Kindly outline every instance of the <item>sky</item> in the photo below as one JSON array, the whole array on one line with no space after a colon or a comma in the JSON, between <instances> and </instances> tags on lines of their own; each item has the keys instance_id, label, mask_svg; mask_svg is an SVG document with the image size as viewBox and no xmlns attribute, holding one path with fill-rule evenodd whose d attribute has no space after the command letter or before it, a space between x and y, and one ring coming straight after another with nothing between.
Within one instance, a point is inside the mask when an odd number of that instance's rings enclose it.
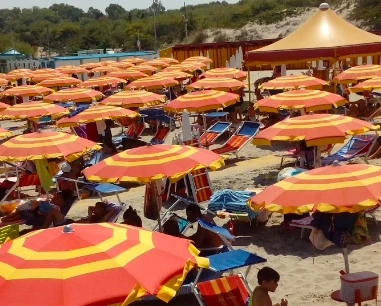
<instances>
[{"instance_id":1,"label":"sky","mask_svg":"<svg viewBox=\"0 0 381 306\"><path fill-rule=\"evenodd\" d=\"M6 0L0 0L0 9L8 8L12 8L16 6L22 8L31 8L32 6L47 7L55 3L65 3L77 7L82 8L85 12L91 6L92 6L103 11L110 3L122 5L126 10L130 10L136 8L143 9L147 8L152 4L152 0L141 0L137 1L133 0L114 0L110 1L98 0L36 0L32 1L28 0L18 0L14 2ZM177 9L183 6L184 0L161 0L163 6L167 9ZM186 0L186 5L194 5L204 3L208 3L212 0ZM237 3L239 0L225 0L226 2L231 3Z\"/></svg>"}]
</instances>

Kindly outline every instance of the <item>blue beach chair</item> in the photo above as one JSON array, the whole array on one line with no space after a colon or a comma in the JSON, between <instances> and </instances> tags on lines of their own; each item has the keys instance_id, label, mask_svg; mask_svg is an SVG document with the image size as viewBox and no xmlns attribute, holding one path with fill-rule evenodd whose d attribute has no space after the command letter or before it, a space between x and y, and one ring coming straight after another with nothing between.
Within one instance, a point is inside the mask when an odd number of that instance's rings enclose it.
<instances>
[{"instance_id":1,"label":"blue beach chair","mask_svg":"<svg viewBox=\"0 0 381 306\"><path fill-rule=\"evenodd\" d=\"M213 144L223 133L227 131L232 124L233 123L227 122L220 122L220 121L215 123L206 130L200 137L200 144L203 146L209 146Z\"/></svg>"}]
</instances>

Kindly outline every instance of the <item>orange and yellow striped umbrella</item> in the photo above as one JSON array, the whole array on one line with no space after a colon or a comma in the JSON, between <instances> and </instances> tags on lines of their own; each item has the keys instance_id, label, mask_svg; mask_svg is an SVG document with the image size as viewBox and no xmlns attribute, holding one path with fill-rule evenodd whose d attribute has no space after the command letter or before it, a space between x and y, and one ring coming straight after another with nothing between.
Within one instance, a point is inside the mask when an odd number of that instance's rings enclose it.
<instances>
[{"instance_id":1,"label":"orange and yellow striped umbrella","mask_svg":"<svg viewBox=\"0 0 381 306\"><path fill-rule=\"evenodd\" d=\"M158 58L158 60L163 61L171 65L176 64L180 63L179 62L178 60L168 57L162 57Z\"/></svg>"},{"instance_id":2,"label":"orange and yellow striped umbrella","mask_svg":"<svg viewBox=\"0 0 381 306\"><path fill-rule=\"evenodd\" d=\"M75 115L70 117L66 117L61 119L56 123L58 127L66 127L75 126L79 124L84 123L99 121L107 119L114 119L122 117L134 118L140 115L138 113L127 109L115 106L109 105L97 105L95 106L91 106L85 110Z\"/></svg>"},{"instance_id":3,"label":"orange and yellow striped umbrella","mask_svg":"<svg viewBox=\"0 0 381 306\"><path fill-rule=\"evenodd\" d=\"M153 106L158 105L165 102L165 96L142 90L133 90L129 91L122 91L110 96L100 102L103 104L110 105L121 106L125 108L137 108L142 107Z\"/></svg>"},{"instance_id":4,"label":"orange and yellow striped umbrella","mask_svg":"<svg viewBox=\"0 0 381 306\"><path fill-rule=\"evenodd\" d=\"M190 62L184 63L183 61L183 63L175 65L170 66L162 70L163 71L167 72L172 71L181 71L193 73L195 71L204 68L206 68L206 65L202 63L196 62Z\"/></svg>"},{"instance_id":5,"label":"orange and yellow striped umbrella","mask_svg":"<svg viewBox=\"0 0 381 306\"><path fill-rule=\"evenodd\" d=\"M7 75L12 74L26 73L30 73L34 72L30 69L15 69L13 70L7 73L9 74Z\"/></svg>"},{"instance_id":6,"label":"orange and yellow striped umbrella","mask_svg":"<svg viewBox=\"0 0 381 306\"><path fill-rule=\"evenodd\" d=\"M355 213L380 203L381 197L381 167L377 166L361 164L352 164L344 165L334 164L334 165L319 168L305 172L296 175L285 179L273 185L268 187L248 200L248 204L250 208L256 211L263 209L284 214L291 213L295 213L300 214L313 211L317 211L329 213L339 213L346 212Z\"/></svg>"},{"instance_id":7,"label":"orange and yellow striped umbrella","mask_svg":"<svg viewBox=\"0 0 381 306\"><path fill-rule=\"evenodd\" d=\"M107 74L108 77L114 77L123 79L128 80L135 80L143 78L148 76L148 75L142 72L133 70L120 70L116 71L108 73Z\"/></svg>"},{"instance_id":8,"label":"orange and yellow striped umbrella","mask_svg":"<svg viewBox=\"0 0 381 306\"><path fill-rule=\"evenodd\" d=\"M355 92L371 91L377 89L381 89L381 77L376 77L362 82L354 86L349 88L349 91L352 92L357 93Z\"/></svg>"},{"instance_id":9,"label":"orange and yellow striped umbrella","mask_svg":"<svg viewBox=\"0 0 381 306\"><path fill-rule=\"evenodd\" d=\"M19 161L58 158L63 157L70 161L74 160L91 150L99 150L101 147L96 143L81 137L71 134L59 132L47 131L20 135L12 138L0 145L0 161Z\"/></svg>"},{"instance_id":10,"label":"orange and yellow striped umbrella","mask_svg":"<svg viewBox=\"0 0 381 306\"><path fill-rule=\"evenodd\" d=\"M6 129L0 127L0 137L10 136L12 133L12 132Z\"/></svg>"},{"instance_id":11,"label":"orange and yellow striped umbrella","mask_svg":"<svg viewBox=\"0 0 381 306\"><path fill-rule=\"evenodd\" d=\"M80 67L72 66L62 66L55 69L61 73L66 74L83 74L88 72L88 70L84 68Z\"/></svg>"},{"instance_id":12,"label":"orange and yellow striped umbrella","mask_svg":"<svg viewBox=\"0 0 381 306\"><path fill-rule=\"evenodd\" d=\"M152 77L141 78L143 79L136 80L127 85L128 88L137 88L151 90L156 90L165 88L172 87L179 84L179 82L173 79L162 77L150 76Z\"/></svg>"},{"instance_id":13,"label":"orange and yellow striped umbrella","mask_svg":"<svg viewBox=\"0 0 381 306\"><path fill-rule=\"evenodd\" d=\"M245 87L244 83L238 80L229 78L203 78L187 86L188 89L209 89L223 91L236 91Z\"/></svg>"},{"instance_id":14,"label":"orange and yellow striped umbrella","mask_svg":"<svg viewBox=\"0 0 381 306\"><path fill-rule=\"evenodd\" d=\"M99 63L103 66L106 66L115 64L118 62L115 61L110 60L106 61L102 61Z\"/></svg>"},{"instance_id":15,"label":"orange and yellow striped umbrella","mask_svg":"<svg viewBox=\"0 0 381 306\"><path fill-rule=\"evenodd\" d=\"M0 102L0 112L10 107L10 105L5 103Z\"/></svg>"},{"instance_id":16,"label":"orange and yellow striped umbrella","mask_svg":"<svg viewBox=\"0 0 381 306\"><path fill-rule=\"evenodd\" d=\"M1 78L0 79L0 86L3 86L8 84L8 80Z\"/></svg>"},{"instance_id":17,"label":"orange and yellow striped umbrella","mask_svg":"<svg viewBox=\"0 0 381 306\"><path fill-rule=\"evenodd\" d=\"M360 80L371 79L377 77L381 77L381 66L379 65L362 65L358 66L352 67L342 72L333 79L334 82L345 84L348 83L355 83Z\"/></svg>"},{"instance_id":18,"label":"orange and yellow striped umbrella","mask_svg":"<svg viewBox=\"0 0 381 306\"><path fill-rule=\"evenodd\" d=\"M141 58L135 57L132 57L122 60L122 62L126 62L131 63L136 65L139 64L146 62L147 60Z\"/></svg>"},{"instance_id":19,"label":"orange and yellow striped umbrella","mask_svg":"<svg viewBox=\"0 0 381 306\"><path fill-rule=\"evenodd\" d=\"M10 96L18 96L27 97L40 96L44 96L49 94L53 92L53 90L49 88L44 87L35 85L24 85L22 86L17 86L6 90L1 93L0 92L1 95Z\"/></svg>"},{"instance_id":20,"label":"orange and yellow striped umbrella","mask_svg":"<svg viewBox=\"0 0 381 306\"><path fill-rule=\"evenodd\" d=\"M194 268L209 268L209 259L198 256L199 252L189 240L121 224L100 223L96 224L75 224L35 231L4 244L0 249L0 299L4 305L23 305L27 299L29 305L62 305L69 306L92 305L107 305L124 302L125 306L147 294L151 294L166 302L173 298L189 272Z\"/></svg>"},{"instance_id":21,"label":"orange and yellow striped umbrella","mask_svg":"<svg viewBox=\"0 0 381 306\"><path fill-rule=\"evenodd\" d=\"M158 70L157 67L155 67L143 64L139 64L139 65L129 68L125 71L139 71L149 75L151 75Z\"/></svg>"},{"instance_id":22,"label":"orange and yellow striped umbrella","mask_svg":"<svg viewBox=\"0 0 381 306\"><path fill-rule=\"evenodd\" d=\"M0 78L4 79L7 75L8 74L2 73L0 73Z\"/></svg>"},{"instance_id":23,"label":"orange and yellow striped umbrella","mask_svg":"<svg viewBox=\"0 0 381 306\"><path fill-rule=\"evenodd\" d=\"M75 86L82 83L82 81L76 78L70 77L63 74L62 76L57 76L42 81L37 85L48 87L54 87L71 86Z\"/></svg>"},{"instance_id":24,"label":"orange and yellow striped umbrella","mask_svg":"<svg viewBox=\"0 0 381 306\"><path fill-rule=\"evenodd\" d=\"M103 73L107 72L111 72L120 70L120 68L112 66L99 66L101 67L96 67L90 70L89 72L93 73L98 72Z\"/></svg>"},{"instance_id":25,"label":"orange and yellow striped umbrella","mask_svg":"<svg viewBox=\"0 0 381 306\"><path fill-rule=\"evenodd\" d=\"M178 81L183 81L192 77L192 75L182 71L170 71L164 72L166 71L161 71L157 73L156 72L155 76L165 77L174 79Z\"/></svg>"},{"instance_id":26,"label":"orange and yellow striped umbrella","mask_svg":"<svg viewBox=\"0 0 381 306\"><path fill-rule=\"evenodd\" d=\"M208 71L204 72L201 76L208 78L232 78L243 81L247 78L247 73L241 70L234 68L215 68Z\"/></svg>"},{"instance_id":27,"label":"orange and yellow striped umbrella","mask_svg":"<svg viewBox=\"0 0 381 306\"><path fill-rule=\"evenodd\" d=\"M253 138L252 143L255 145L271 145L271 141L305 141L308 146L319 146L336 143L341 143L345 141L345 135L352 135L361 134L371 130L378 130L379 127L365 121L346 116L326 114L311 114L302 116L286 119L271 126L260 132Z\"/></svg>"},{"instance_id":28,"label":"orange and yellow striped umbrella","mask_svg":"<svg viewBox=\"0 0 381 306\"><path fill-rule=\"evenodd\" d=\"M14 105L0 112L0 119L18 119L37 118L48 115L52 116L54 118L60 117L68 113L69 111L63 107L57 105L38 102L26 102Z\"/></svg>"},{"instance_id":29,"label":"orange and yellow striped umbrella","mask_svg":"<svg viewBox=\"0 0 381 306\"><path fill-rule=\"evenodd\" d=\"M168 62L162 61L156 59L154 60L148 61L143 64L159 68L165 68L169 66Z\"/></svg>"},{"instance_id":30,"label":"orange and yellow striped umbrella","mask_svg":"<svg viewBox=\"0 0 381 306\"><path fill-rule=\"evenodd\" d=\"M186 62L196 62L207 63L211 63L214 61L210 59L210 58L202 56L192 56L194 57L190 57L184 60L183 63Z\"/></svg>"},{"instance_id":31,"label":"orange and yellow striped umbrella","mask_svg":"<svg viewBox=\"0 0 381 306\"><path fill-rule=\"evenodd\" d=\"M92 63L87 63L79 65L79 67L84 68L88 70L90 70L94 68L102 66L103 65L99 62L96 63L94 62Z\"/></svg>"},{"instance_id":32,"label":"orange and yellow striped umbrella","mask_svg":"<svg viewBox=\"0 0 381 306\"><path fill-rule=\"evenodd\" d=\"M199 113L207 111L214 110L227 107L236 103L239 99L239 95L232 93L225 92L221 91L209 90L203 90L190 93L180 96L174 100L170 101L165 107L165 111L180 112L186 109L190 112L197 112Z\"/></svg>"},{"instance_id":33,"label":"orange and yellow striped umbrella","mask_svg":"<svg viewBox=\"0 0 381 306\"><path fill-rule=\"evenodd\" d=\"M336 94L330 93L325 91L313 90L291 90L293 91L288 91L271 96L256 102L255 108L258 108L260 112L272 112L277 113L281 109L302 109L304 108L307 112L314 111L332 109L332 107L338 107L346 104L347 100L341 96Z\"/></svg>"},{"instance_id":34,"label":"orange and yellow striped umbrella","mask_svg":"<svg viewBox=\"0 0 381 306\"><path fill-rule=\"evenodd\" d=\"M329 83L323 80L316 78L312 76L302 75L292 75L286 76L279 77L264 83L259 86L260 88L267 89L295 89L299 88L314 89L321 89L324 85L328 85Z\"/></svg>"},{"instance_id":35,"label":"orange and yellow striped umbrella","mask_svg":"<svg viewBox=\"0 0 381 306\"><path fill-rule=\"evenodd\" d=\"M61 73L55 72L53 73L43 73L34 75L31 79L31 81L35 83L39 83L45 80L52 78L60 77L64 77L65 75ZM38 85L41 86L45 86L43 85Z\"/></svg>"},{"instance_id":36,"label":"orange and yellow striped umbrella","mask_svg":"<svg viewBox=\"0 0 381 306\"><path fill-rule=\"evenodd\" d=\"M10 81L13 81L24 78L27 79L29 79L33 77L35 75L31 72L33 71L26 71L24 72L15 72L11 73L11 72L7 74L5 78Z\"/></svg>"},{"instance_id":37,"label":"orange and yellow striped umbrella","mask_svg":"<svg viewBox=\"0 0 381 306\"><path fill-rule=\"evenodd\" d=\"M125 79L120 78L105 76L101 76L103 77L97 77L89 79L80 84L80 87L87 87L104 86L111 85L115 86L118 84L123 83L127 83Z\"/></svg>"},{"instance_id":38,"label":"orange and yellow striped umbrella","mask_svg":"<svg viewBox=\"0 0 381 306\"><path fill-rule=\"evenodd\" d=\"M38 69L33 71L32 73L35 75L41 74L56 73L56 70L51 68L41 68L43 69Z\"/></svg>"},{"instance_id":39,"label":"orange and yellow striped umbrella","mask_svg":"<svg viewBox=\"0 0 381 306\"><path fill-rule=\"evenodd\" d=\"M149 145L127 150L112 156L84 170L84 175L90 180L106 182L136 181L139 182L149 182L167 177L173 182L177 181L188 173L197 169L208 167L215 170L224 165L223 159L220 155L208 150L189 146L160 144L158 145Z\"/></svg>"},{"instance_id":40,"label":"orange and yellow striped umbrella","mask_svg":"<svg viewBox=\"0 0 381 306\"><path fill-rule=\"evenodd\" d=\"M102 98L103 96L102 92L85 88L70 88L68 89L64 89L56 92L45 97L44 98L44 102L52 103L56 101L59 102L71 101L76 102L87 102L96 101Z\"/></svg>"},{"instance_id":41,"label":"orange and yellow striped umbrella","mask_svg":"<svg viewBox=\"0 0 381 306\"><path fill-rule=\"evenodd\" d=\"M135 66L134 64L126 62L114 62L113 64L109 64L109 66L116 67L120 69L127 69Z\"/></svg>"}]
</instances>

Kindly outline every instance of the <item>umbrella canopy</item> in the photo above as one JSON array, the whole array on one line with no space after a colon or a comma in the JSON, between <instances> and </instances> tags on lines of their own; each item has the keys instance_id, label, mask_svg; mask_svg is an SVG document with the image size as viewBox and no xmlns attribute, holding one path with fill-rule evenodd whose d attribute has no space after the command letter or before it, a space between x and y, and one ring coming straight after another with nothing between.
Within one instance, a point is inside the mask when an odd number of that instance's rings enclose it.
<instances>
[{"instance_id":1,"label":"umbrella canopy","mask_svg":"<svg viewBox=\"0 0 381 306\"><path fill-rule=\"evenodd\" d=\"M180 112L185 109L191 112L203 112L220 108L224 108L231 105L235 104L239 99L239 95L232 93L210 90L204 90L186 94L179 97L174 100L169 102L165 107L166 111Z\"/></svg>"},{"instance_id":2,"label":"umbrella canopy","mask_svg":"<svg viewBox=\"0 0 381 306\"><path fill-rule=\"evenodd\" d=\"M292 75L286 76L279 77L264 83L259 86L260 88L267 89L295 89L299 88L316 89L321 89L324 85L328 85L328 82L312 76L302 75Z\"/></svg>"},{"instance_id":3,"label":"umbrella canopy","mask_svg":"<svg viewBox=\"0 0 381 306\"><path fill-rule=\"evenodd\" d=\"M122 91L110 96L100 102L103 104L121 106L125 108L134 108L152 106L160 104L165 102L165 96L142 90L133 90L129 91Z\"/></svg>"},{"instance_id":4,"label":"umbrella canopy","mask_svg":"<svg viewBox=\"0 0 381 306\"><path fill-rule=\"evenodd\" d=\"M101 72L99 73L107 72L111 72L120 70L120 68L119 67L111 66L98 66L100 67L96 67L90 70L89 72L95 73L96 72Z\"/></svg>"},{"instance_id":5,"label":"umbrella canopy","mask_svg":"<svg viewBox=\"0 0 381 306\"><path fill-rule=\"evenodd\" d=\"M197 169L208 167L214 170L219 168L224 165L223 159L220 155L208 150L189 146L171 145L164 144L154 145L149 145L127 150L112 156L84 170L84 175L90 180L108 182L135 181L140 182L149 182L167 177L173 182L177 181L188 173Z\"/></svg>"},{"instance_id":6,"label":"umbrella canopy","mask_svg":"<svg viewBox=\"0 0 381 306\"><path fill-rule=\"evenodd\" d=\"M37 118L48 115L52 116L54 118L60 117L68 113L70 111L63 107L57 105L38 102L26 102L14 105L0 112L0 119L18 119Z\"/></svg>"},{"instance_id":7,"label":"umbrella canopy","mask_svg":"<svg viewBox=\"0 0 381 306\"><path fill-rule=\"evenodd\" d=\"M171 87L178 85L178 81L168 78L164 77L160 77L152 76L151 77L141 78L143 79L136 80L127 85L128 88L144 88L148 90L156 90Z\"/></svg>"},{"instance_id":8,"label":"umbrella canopy","mask_svg":"<svg viewBox=\"0 0 381 306\"><path fill-rule=\"evenodd\" d=\"M177 64L179 63L178 60L168 57L162 57L158 58L158 60L171 64Z\"/></svg>"},{"instance_id":9,"label":"umbrella canopy","mask_svg":"<svg viewBox=\"0 0 381 306\"><path fill-rule=\"evenodd\" d=\"M64 74L83 74L88 72L87 69L81 67L71 66L61 66L63 67L58 67L56 70Z\"/></svg>"},{"instance_id":10,"label":"umbrella canopy","mask_svg":"<svg viewBox=\"0 0 381 306\"><path fill-rule=\"evenodd\" d=\"M0 127L0 137L3 137L8 136L12 134L12 132L6 129Z\"/></svg>"},{"instance_id":11,"label":"umbrella canopy","mask_svg":"<svg viewBox=\"0 0 381 306\"><path fill-rule=\"evenodd\" d=\"M51 68L41 68L43 69L38 69L33 71L32 73L36 75L39 74L45 74L52 73L56 73L56 70Z\"/></svg>"},{"instance_id":12,"label":"umbrella canopy","mask_svg":"<svg viewBox=\"0 0 381 306\"><path fill-rule=\"evenodd\" d=\"M202 56L192 56L194 57L190 57L184 60L183 63L186 62L196 62L207 63L211 63L213 62L210 58Z\"/></svg>"},{"instance_id":13,"label":"umbrella canopy","mask_svg":"<svg viewBox=\"0 0 381 306\"><path fill-rule=\"evenodd\" d=\"M121 61L124 62L126 62L131 63L137 65L135 64L140 64L146 62L147 60L141 58L135 57L130 57L132 58L128 58Z\"/></svg>"},{"instance_id":14,"label":"umbrella canopy","mask_svg":"<svg viewBox=\"0 0 381 306\"><path fill-rule=\"evenodd\" d=\"M156 72L155 76L165 77L174 79L178 81L182 81L192 77L192 75L182 71L171 71L163 72L165 71L161 71L157 73Z\"/></svg>"},{"instance_id":15,"label":"umbrella canopy","mask_svg":"<svg viewBox=\"0 0 381 306\"><path fill-rule=\"evenodd\" d=\"M13 81L24 78L27 79L29 79L35 75L30 71L25 71L27 72L17 72L11 73L11 72L7 74L5 78L10 81Z\"/></svg>"},{"instance_id":16,"label":"umbrella canopy","mask_svg":"<svg viewBox=\"0 0 381 306\"><path fill-rule=\"evenodd\" d=\"M123 117L135 118L139 115L138 113L127 109L110 105L97 105L95 106L91 106L83 111L73 116L60 119L57 123L57 126L62 127L75 126L82 123L93 122L108 119L113 119Z\"/></svg>"},{"instance_id":17,"label":"umbrella canopy","mask_svg":"<svg viewBox=\"0 0 381 306\"><path fill-rule=\"evenodd\" d=\"M187 86L188 89L208 89L224 91L236 91L245 87L244 83L238 80L229 78L203 78Z\"/></svg>"},{"instance_id":18,"label":"umbrella canopy","mask_svg":"<svg viewBox=\"0 0 381 306\"><path fill-rule=\"evenodd\" d=\"M99 62L95 63L87 63L79 65L82 68L86 68L84 69L90 70L94 68L102 66L103 65Z\"/></svg>"},{"instance_id":19,"label":"umbrella canopy","mask_svg":"<svg viewBox=\"0 0 381 306\"><path fill-rule=\"evenodd\" d=\"M52 77L42 81L38 84L39 86L52 87L74 86L75 86L82 83L82 81L76 78L71 77L64 75L60 76L58 76Z\"/></svg>"},{"instance_id":20,"label":"umbrella canopy","mask_svg":"<svg viewBox=\"0 0 381 306\"><path fill-rule=\"evenodd\" d=\"M156 72L158 70L157 67L155 67L143 64L142 66L141 64L127 69L126 71L138 71L142 72L146 74L152 75L152 73Z\"/></svg>"},{"instance_id":21,"label":"umbrella canopy","mask_svg":"<svg viewBox=\"0 0 381 306\"><path fill-rule=\"evenodd\" d=\"M291 90L293 91L288 91L271 96L256 102L255 107L259 109L260 112L272 112L277 113L279 109L302 109L304 108L307 112L314 111L332 109L332 107L338 107L346 104L347 100L341 96L336 94L330 93L325 91L313 90Z\"/></svg>"},{"instance_id":22,"label":"umbrella canopy","mask_svg":"<svg viewBox=\"0 0 381 306\"><path fill-rule=\"evenodd\" d=\"M354 92L371 91L375 89L381 89L381 77L376 77L362 82L354 86L349 88L350 93L351 92Z\"/></svg>"},{"instance_id":23,"label":"umbrella canopy","mask_svg":"<svg viewBox=\"0 0 381 306\"><path fill-rule=\"evenodd\" d=\"M27 299L29 305L58 305L69 306L92 305L106 305L123 302L129 304L145 294L152 294L167 302L173 297L181 285L189 271L195 267L209 268L209 259L198 257L199 251L187 240L122 224L99 223L101 224L75 224L35 231L4 244L0 250L0 298L4 305L23 305ZM108 290L103 290L106 283Z\"/></svg>"},{"instance_id":24,"label":"umbrella canopy","mask_svg":"<svg viewBox=\"0 0 381 306\"><path fill-rule=\"evenodd\" d=\"M135 66L134 65L134 64L126 62L114 62L113 64L109 64L109 66L116 67L120 69L127 69Z\"/></svg>"},{"instance_id":25,"label":"umbrella canopy","mask_svg":"<svg viewBox=\"0 0 381 306\"><path fill-rule=\"evenodd\" d=\"M31 76L31 81L35 83L38 83L51 78L57 78L55 77L65 76L64 74L56 72L49 72L51 73L47 73L35 74L32 78ZM40 85L38 86L42 86L44 85Z\"/></svg>"},{"instance_id":26,"label":"umbrella canopy","mask_svg":"<svg viewBox=\"0 0 381 306\"><path fill-rule=\"evenodd\" d=\"M157 59L149 61L148 61L144 63L144 64L155 67L160 68L165 68L169 66L169 63L168 63L164 61L156 60Z\"/></svg>"},{"instance_id":27,"label":"umbrella canopy","mask_svg":"<svg viewBox=\"0 0 381 306\"><path fill-rule=\"evenodd\" d=\"M49 102L51 103L55 101L63 102L67 101L80 102L89 102L98 100L102 98L103 96L102 92L85 88L68 88L70 89L66 89L58 91L45 97L44 98L44 102Z\"/></svg>"},{"instance_id":28,"label":"umbrella canopy","mask_svg":"<svg viewBox=\"0 0 381 306\"><path fill-rule=\"evenodd\" d=\"M5 109L9 108L10 106L11 105L1 102L0 103L0 112Z\"/></svg>"},{"instance_id":29,"label":"umbrella canopy","mask_svg":"<svg viewBox=\"0 0 381 306\"><path fill-rule=\"evenodd\" d=\"M381 167L371 165L359 164L355 164L343 165L335 164L333 165L315 169L289 177L265 189L260 193L252 197L248 201L248 205L255 211L262 209L286 214L289 213L296 213L300 214L312 211L317 211L331 213L349 212L354 213L360 211L378 204L381 199Z\"/></svg>"},{"instance_id":30,"label":"umbrella canopy","mask_svg":"<svg viewBox=\"0 0 381 306\"><path fill-rule=\"evenodd\" d=\"M87 87L104 86L111 85L115 86L118 84L123 83L127 83L125 79L113 77L105 76L101 76L103 77L98 77L92 78L80 84L80 87Z\"/></svg>"},{"instance_id":31,"label":"umbrella canopy","mask_svg":"<svg viewBox=\"0 0 381 306\"><path fill-rule=\"evenodd\" d=\"M183 63L175 65L173 65L162 70L163 71L167 72L168 71L181 71L193 73L193 72L202 68L206 68L206 64L198 62L188 62L184 63L183 61Z\"/></svg>"},{"instance_id":32,"label":"umbrella canopy","mask_svg":"<svg viewBox=\"0 0 381 306\"><path fill-rule=\"evenodd\" d=\"M135 80L143 78L148 76L148 75L144 73L137 70L120 70L108 73L107 72L107 77L112 77L119 78L127 80Z\"/></svg>"},{"instance_id":33,"label":"umbrella canopy","mask_svg":"<svg viewBox=\"0 0 381 306\"><path fill-rule=\"evenodd\" d=\"M355 83L360 80L371 79L377 77L381 77L381 66L379 65L360 65L362 66L358 66L352 67L342 72L335 77L334 77L333 81L336 82L345 84L348 83Z\"/></svg>"},{"instance_id":34,"label":"umbrella canopy","mask_svg":"<svg viewBox=\"0 0 381 306\"><path fill-rule=\"evenodd\" d=\"M0 93L0 95L11 96L34 97L32 96L44 96L52 93L53 91L52 89L40 86L34 85L24 85L22 86L17 86L6 90Z\"/></svg>"},{"instance_id":35,"label":"umbrella canopy","mask_svg":"<svg viewBox=\"0 0 381 306\"><path fill-rule=\"evenodd\" d=\"M0 86L3 86L8 84L8 80L6 79L0 78Z\"/></svg>"},{"instance_id":36,"label":"umbrella canopy","mask_svg":"<svg viewBox=\"0 0 381 306\"><path fill-rule=\"evenodd\" d=\"M9 72L8 71L8 75L12 74L27 73L32 73L32 70L30 69L15 69L13 70Z\"/></svg>"},{"instance_id":37,"label":"umbrella canopy","mask_svg":"<svg viewBox=\"0 0 381 306\"><path fill-rule=\"evenodd\" d=\"M91 141L75 135L67 133L48 131L20 135L14 137L0 145L0 161L18 161L33 160L63 157L70 161L74 160L90 150L97 150L101 148L99 145Z\"/></svg>"},{"instance_id":38,"label":"umbrella canopy","mask_svg":"<svg viewBox=\"0 0 381 306\"><path fill-rule=\"evenodd\" d=\"M247 78L247 73L241 70L234 68L217 68L204 72L201 76L208 78L214 77L214 78L218 77L225 78L232 78L243 81Z\"/></svg>"},{"instance_id":39,"label":"umbrella canopy","mask_svg":"<svg viewBox=\"0 0 381 306\"><path fill-rule=\"evenodd\" d=\"M346 135L362 134L370 130L377 130L380 126L375 126L370 123L361 120L346 116L325 114L310 114L308 115L286 119L271 126L260 132L253 138L252 143L256 145L271 145L271 141L305 141L308 146L319 146L328 144L344 142Z\"/></svg>"},{"instance_id":40,"label":"umbrella canopy","mask_svg":"<svg viewBox=\"0 0 381 306\"><path fill-rule=\"evenodd\" d=\"M101 61L100 64L104 66L112 65L118 63L115 61L109 60L107 61Z\"/></svg>"}]
</instances>

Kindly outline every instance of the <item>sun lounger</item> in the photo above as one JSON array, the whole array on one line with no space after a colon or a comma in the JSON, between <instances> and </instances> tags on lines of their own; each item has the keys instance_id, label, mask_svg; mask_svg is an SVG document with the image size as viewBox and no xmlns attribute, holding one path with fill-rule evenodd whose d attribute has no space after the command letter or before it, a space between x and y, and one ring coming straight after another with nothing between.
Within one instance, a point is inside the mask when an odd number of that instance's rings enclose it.
<instances>
[{"instance_id":1,"label":"sun lounger","mask_svg":"<svg viewBox=\"0 0 381 306\"><path fill-rule=\"evenodd\" d=\"M128 126L128 128L125 133L125 136L128 138L136 138L140 137L143 132L145 128L145 121L143 116L141 117L139 117L135 123Z\"/></svg>"},{"instance_id":2,"label":"sun lounger","mask_svg":"<svg viewBox=\"0 0 381 306\"><path fill-rule=\"evenodd\" d=\"M169 220L175 220L177 223L179 227L179 230L181 234L185 234L188 229L192 227L192 224L186 219L181 217L174 213L170 213L166 215L164 219L161 220L161 221L163 225ZM157 223L153 229L153 231L159 231L159 226Z\"/></svg>"},{"instance_id":3,"label":"sun lounger","mask_svg":"<svg viewBox=\"0 0 381 306\"><path fill-rule=\"evenodd\" d=\"M234 241L235 237L225 228L217 225L213 223L198 218L197 221L199 225L200 226L205 229L210 231L218 235L224 243L229 250L233 250L232 246L230 241Z\"/></svg>"},{"instance_id":4,"label":"sun lounger","mask_svg":"<svg viewBox=\"0 0 381 306\"><path fill-rule=\"evenodd\" d=\"M169 126L159 125L157 128L156 132L152 139L150 141L151 144L163 144L166 138L169 134L170 132L170 128Z\"/></svg>"},{"instance_id":5,"label":"sun lounger","mask_svg":"<svg viewBox=\"0 0 381 306\"><path fill-rule=\"evenodd\" d=\"M83 138L87 139L87 136L86 125L82 124L84 125L80 125L78 126L72 127L72 129L75 135L76 135Z\"/></svg>"},{"instance_id":6,"label":"sun lounger","mask_svg":"<svg viewBox=\"0 0 381 306\"><path fill-rule=\"evenodd\" d=\"M202 146L209 146L213 144L221 135L227 131L232 124L233 123L227 122L220 122L220 121L215 123L211 126L200 136L200 140L199 141Z\"/></svg>"},{"instance_id":7,"label":"sun lounger","mask_svg":"<svg viewBox=\"0 0 381 306\"><path fill-rule=\"evenodd\" d=\"M18 237L19 237L19 224L10 224L12 225L8 225L1 227L0 228L0 245L7 241L9 239L14 239Z\"/></svg>"},{"instance_id":8,"label":"sun lounger","mask_svg":"<svg viewBox=\"0 0 381 306\"><path fill-rule=\"evenodd\" d=\"M222 147L212 150L214 152L218 154L234 153L238 159L238 152L257 134L259 130L260 124L256 122L245 121L235 132L227 141Z\"/></svg>"}]
</instances>

